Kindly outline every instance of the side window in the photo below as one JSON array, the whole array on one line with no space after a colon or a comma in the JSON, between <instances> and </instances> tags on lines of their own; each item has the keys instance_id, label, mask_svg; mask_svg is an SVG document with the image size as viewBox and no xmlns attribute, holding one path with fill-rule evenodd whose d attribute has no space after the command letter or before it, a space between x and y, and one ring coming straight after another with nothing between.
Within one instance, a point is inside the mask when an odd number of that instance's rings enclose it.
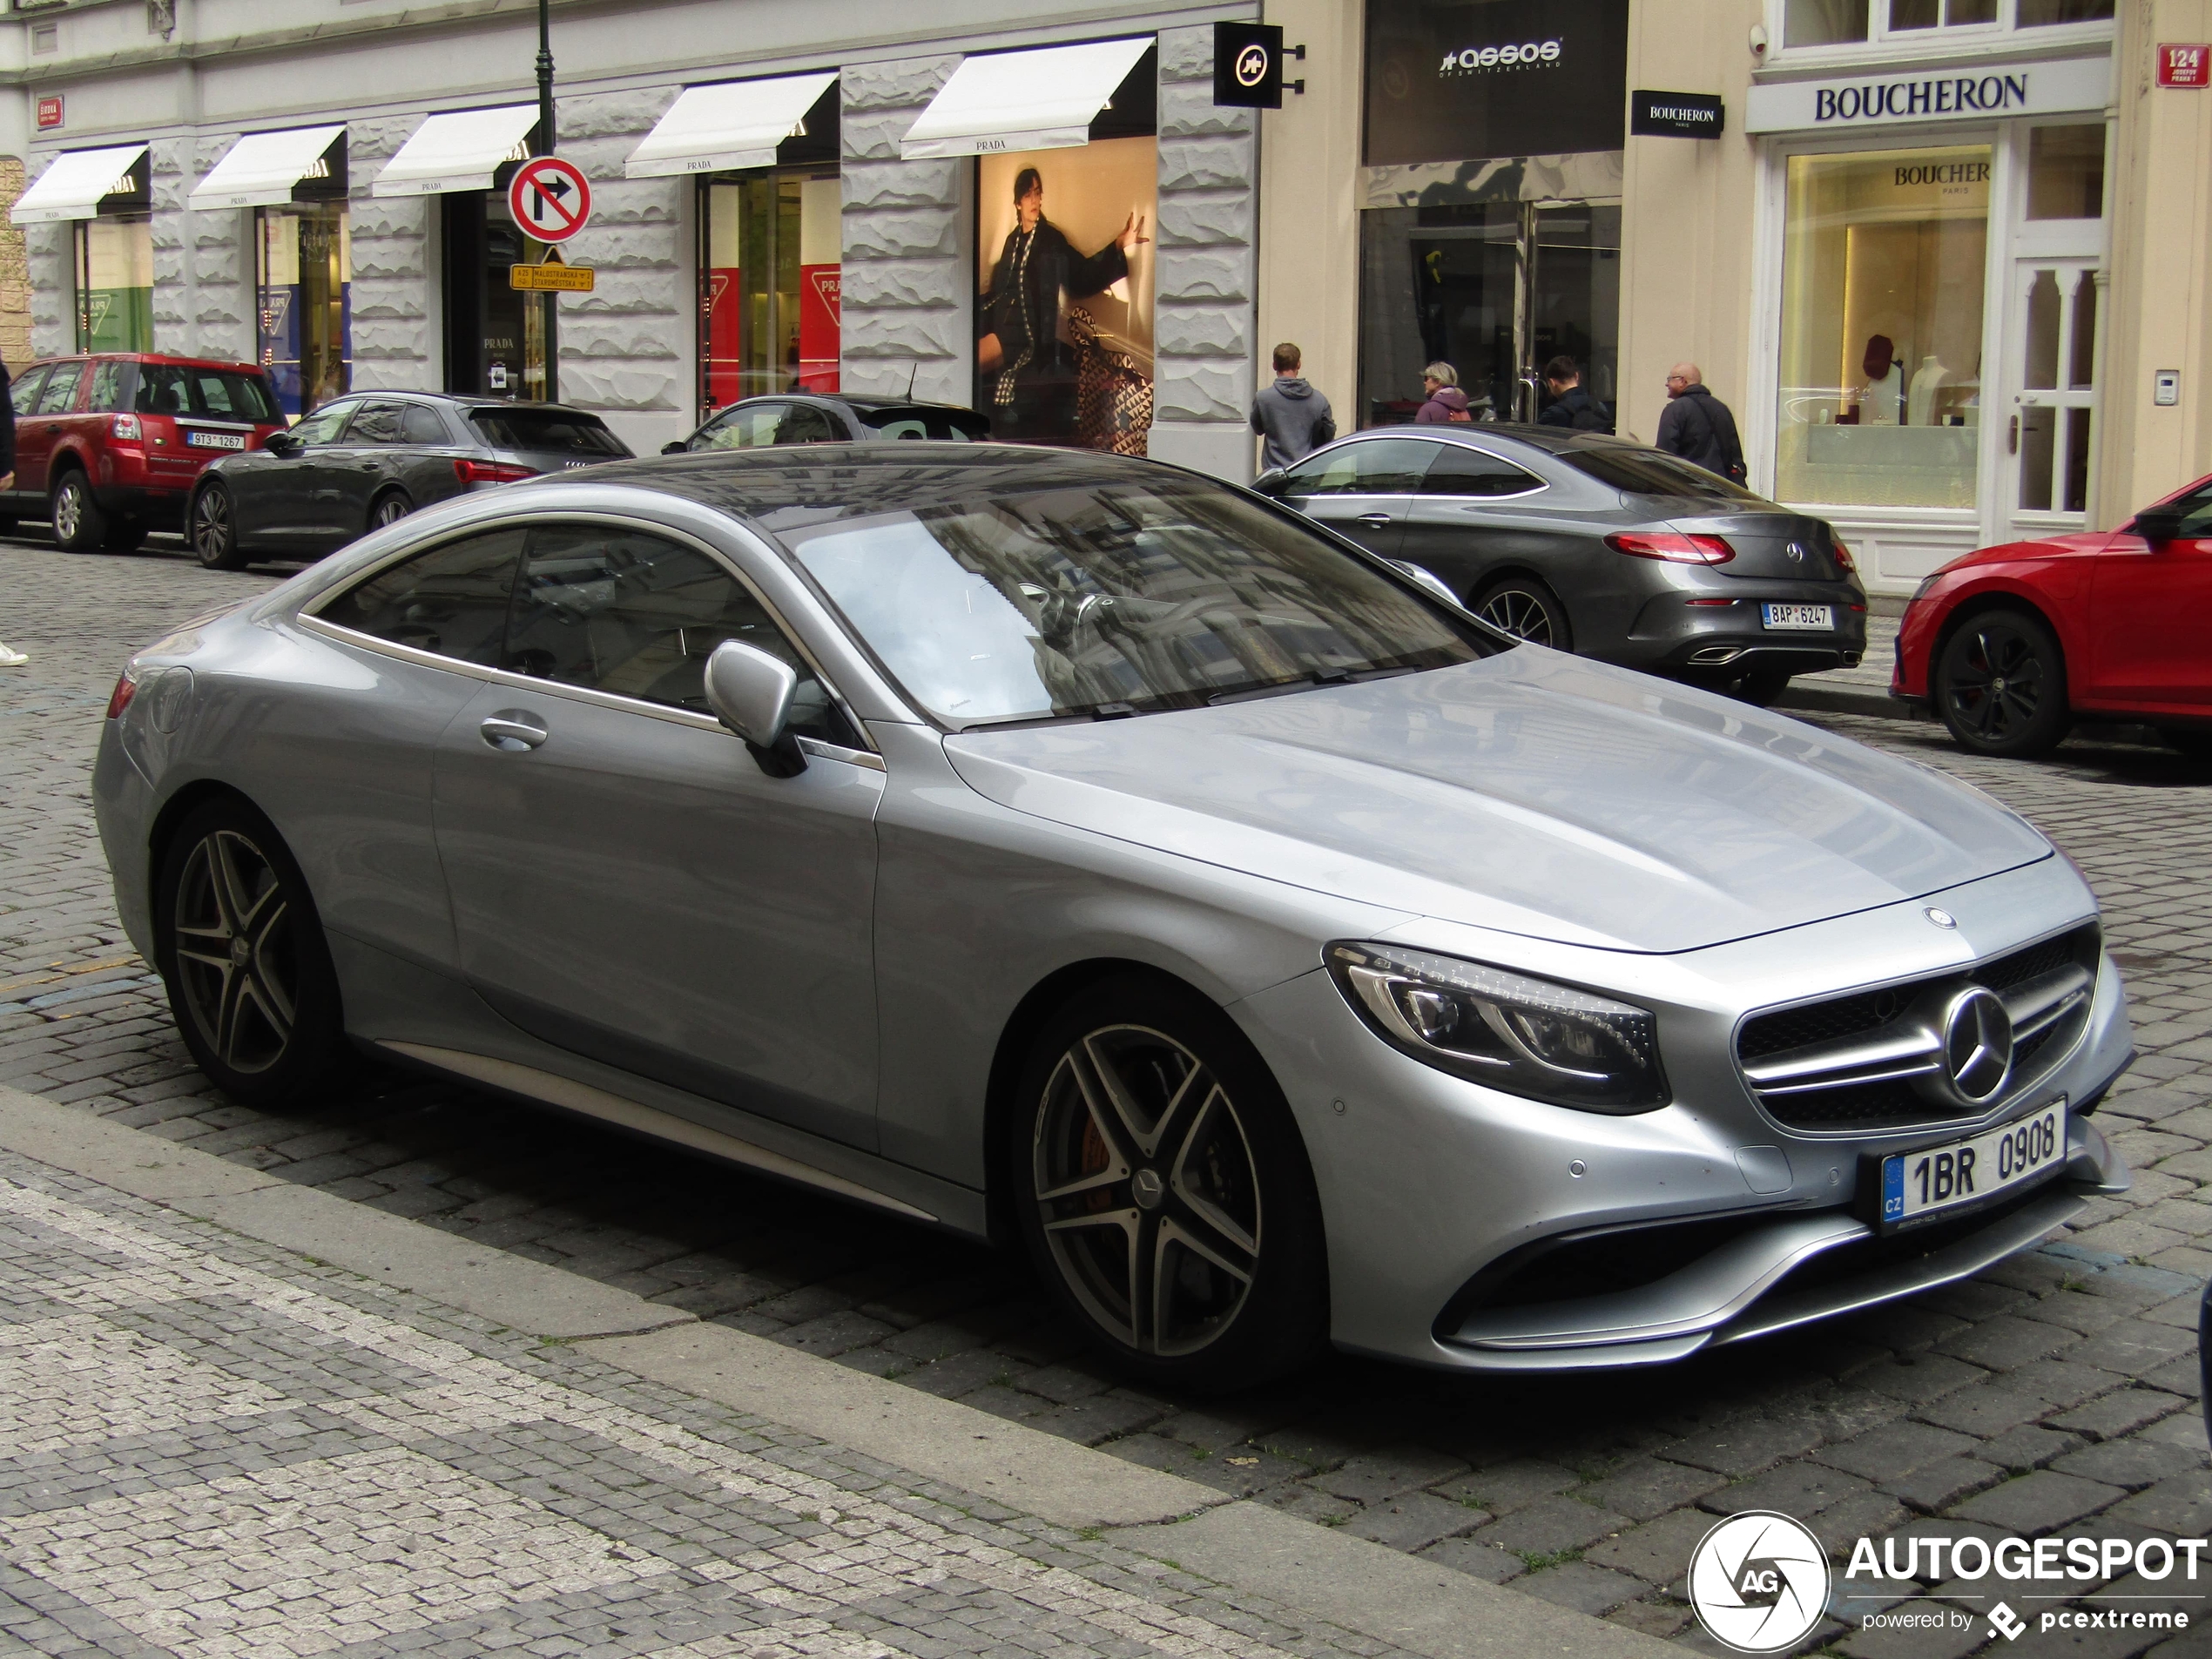
<instances>
[{"instance_id":1,"label":"side window","mask_svg":"<svg viewBox=\"0 0 2212 1659\"><path fill-rule=\"evenodd\" d=\"M1379 439L1337 448L1291 470L1279 493L1289 496L1410 494L1419 489L1421 477L1439 446L1424 440Z\"/></svg>"},{"instance_id":2,"label":"side window","mask_svg":"<svg viewBox=\"0 0 2212 1659\"><path fill-rule=\"evenodd\" d=\"M28 415L35 409L49 371L45 367L35 367L13 381L10 388L10 397L12 408L17 415Z\"/></svg>"},{"instance_id":3,"label":"side window","mask_svg":"<svg viewBox=\"0 0 2212 1659\"><path fill-rule=\"evenodd\" d=\"M380 444L401 442L403 412L401 405L388 402L372 402L361 408L345 433L345 442L350 444Z\"/></svg>"},{"instance_id":4,"label":"side window","mask_svg":"<svg viewBox=\"0 0 2212 1659\"><path fill-rule=\"evenodd\" d=\"M826 410L810 405L789 405L773 442L779 444L789 444L843 441L846 435Z\"/></svg>"},{"instance_id":5,"label":"side window","mask_svg":"<svg viewBox=\"0 0 2212 1659\"><path fill-rule=\"evenodd\" d=\"M81 361L57 364L51 373L40 397L36 411L38 415L56 415L67 413L73 409L84 368Z\"/></svg>"},{"instance_id":6,"label":"side window","mask_svg":"<svg viewBox=\"0 0 2212 1659\"><path fill-rule=\"evenodd\" d=\"M322 607L317 614L327 622L394 643L489 667L497 667L525 532L518 529L499 530L445 544L374 574Z\"/></svg>"},{"instance_id":7,"label":"side window","mask_svg":"<svg viewBox=\"0 0 2212 1659\"><path fill-rule=\"evenodd\" d=\"M401 417L401 435L400 441L410 445L428 446L448 445L453 442L443 421L435 410L421 405L408 405L404 408Z\"/></svg>"},{"instance_id":8,"label":"side window","mask_svg":"<svg viewBox=\"0 0 2212 1659\"><path fill-rule=\"evenodd\" d=\"M1447 443L1442 445L1422 481L1422 494L1433 496L1494 497L1517 495L1545 488L1543 481L1508 462L1475 448Z\"/></svg>"},{"instance_id":9,"label":"side window","mask_svg":"<svg viewBox=\"0 0 2212 1659\"><path fill-rule=\"evenodd\" d=\"M125 409L123 388L127 367L122 361L111 359L97 362L93 367L91 391L89 406L92 410L101 412L117 412Z\"/></svg>"},{"instance_id":10,"label":"side window","mask_svg":"<svg viewBox=\"0 0 2212 1659\"><path fill-rule=\"evenodd\" d=\"M768 446L779 442L778 433L789 406L773 401L743 404L728 410L700 435L696 446L701 449L741 448Z\"/></svg>"},{"instance_id":11,"label":"side window","mask_svg":"<svg viewBox=\"0 0 2212 1659\"><path fill-rule=\"evenodd\" d=\"M358 400L327 404L301 420L291 428L292 435L303 443L311 446L323 446L334 443L347 418L363 407Z\"/></svg>"},{"instance_id":12,"label":"side window","mask_svg":"<svg viewBox=\"0 0 2212 1659\"><path fill-rule=\"evenodd\" d=\"M705 554L651 535L612 526L575 524L534 528L516 604L505 666L511 671L706 713L703 674L707 657L725 640L736 640L767 651L790 664L800 677L791 725L799 734L849 745L855 741L811 669L744 583Z\"/></svg>"}]
</instances>

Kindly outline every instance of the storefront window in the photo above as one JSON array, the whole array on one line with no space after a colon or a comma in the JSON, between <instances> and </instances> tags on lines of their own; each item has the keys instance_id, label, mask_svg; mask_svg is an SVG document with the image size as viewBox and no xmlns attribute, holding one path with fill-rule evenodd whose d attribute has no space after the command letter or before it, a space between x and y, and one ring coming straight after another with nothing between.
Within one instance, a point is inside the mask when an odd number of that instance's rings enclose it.
<instances>
[{"instance_id":1,"label":"storefront window","mask_svg":"<svg viewBox=\"0 0 2212 1659\"><path fill-rule=\"evenodd\" d=\"M700 359L702 415L746 396L790 391L833 393L840 389L841 225L840 176L833 172L769 173L703 181L700 187Z\"/></svg>"},{"instance_id":2,"label":"storefront window","mask_svg":"<svg viewBox=\"0 0 2212 1659\"><path fill-rule=\"evenodd\" d=\"M1153 237L1157 219L1158 146L1153 137L1120 137L1077 146L981 157L977 174L976 383L974 407L991 420L994 437L1143 455L1147 448L1154 401Z\"/></svg>"},{"instance_id":3,"label":"storefront window","mask_svg":"<svg viewBox=\"0 0 2212 1659\"><path fill-rule=\"evenodd\" d=\"M545 247L522 232L509 214L503 190L458 192L442 195L447 346L447 389L460 393L536 401L549 398L543 305L537 295L513 289L509 275L513 265L540 262Z\"/></svg>"},{"instance_id":4,"label":"storefront window","mask_svg":"<svg viewBox=\"0 0 2212 1659\"><path fill-rule=\"evenodd\" d=\"M2099 122L2090 125L2038 127L2030 132L2027 217L2030 219L2100 219L2102 215L2106 138L2106 125Z\"/></svg>"},{"instance_id":5,"label":"storefront window","mask_svg":"<svg viewBox=\"0 0 2212 1659\"><path fill-rule=\"evenodd\" d=\"M349 210L341 202L289 207L256 209L258 350L260 361L276 388L283 411L295 419L351 388Z\"/></svg>"},{"instance_id":6,"label":"storefront window","mask_svg":"<svg viewBox=\"0 0 2212 1659\"><path fill-rule=\"evenodd\" d=\"M2115 14L2114 0L2018 0L2017 24L2022 28L2112 20Z\"/></svg>"},{"instance_id":7,"label":"storefront window","mask_svg":"<svg viewBox=\"0 0 2212 1659\"><path fill-rule=\"evenodd\" d=\"M1975 506L1977 442L1983 397L1982 347L1992 150L1984 145L1790 158L1787 172L1776 494L1783 501L1818 504L1968 508Z\"/></svg>"},{"instance_id":8,"label":"storefront window","mask_svg":"<svg viewBox=\"0 0 2212 1659\"><path fill-rule=\"evenodd\" d=\"M1999 0L1784 0L1784 47L1812 47L1866 42L1877 30L1891 36L1909 36L1924 30L1995 26L2005 21ZM2015 0L2012 24L2021 29L2112 20L2114 16L2114 0Z\"/></svg>"},{"instance_id":9,"label":"storefront window","mask_svg":"<svg viewBox=\"0 0 2212 1659\"><path fill-rule=\"evenodd\" d=\"M99 217L77 221L75 227L75 349L81 352L145 352L153 349L152 223L149 217Z\"/></svg>"}]
</instances>

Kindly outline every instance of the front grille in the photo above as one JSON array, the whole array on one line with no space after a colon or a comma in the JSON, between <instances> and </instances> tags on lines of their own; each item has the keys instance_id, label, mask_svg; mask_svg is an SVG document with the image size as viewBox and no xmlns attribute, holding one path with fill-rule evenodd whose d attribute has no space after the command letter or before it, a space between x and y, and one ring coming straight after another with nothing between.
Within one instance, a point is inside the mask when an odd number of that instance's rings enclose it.
<instances>
[{"instance_id":1,"label":"front grille","mask_svg":"<svg viewBox=\"0 0 2212 1659\"><path fill-rule=\"evenodd\" d=\"M1738 1031L1737 1055L1749 1082L1772 1118L1786 1127L1811 1131L1847 1132L1978 1118L2002 1103L1995 1100L1969 1109L1933 1097L1915 1084L1939 1056L1925 1042L1927 1000L1968 984L1979 984L2004 996L2020 1029L2004 1100L2033 1084L2069 1050L2085 1026L2101 948L2099 927L2094 921L1965 969L1754 1015Z\"/></svg>"}]
</instances>

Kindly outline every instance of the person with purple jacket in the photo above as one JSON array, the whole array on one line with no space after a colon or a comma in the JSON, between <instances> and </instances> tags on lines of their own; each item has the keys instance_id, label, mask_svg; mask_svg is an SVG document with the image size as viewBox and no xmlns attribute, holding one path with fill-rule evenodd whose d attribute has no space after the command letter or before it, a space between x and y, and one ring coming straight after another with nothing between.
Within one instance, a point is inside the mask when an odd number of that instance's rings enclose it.
<instances>
[{"instance_id":1,"label":"person with purple jacket","mask_svg":"<svg viewBox=\"0 0 2212 1659\"><path fill-rule=\"evenodd\" d=\"M1468 396L1459 386L1456 369L1447 362L1432 362L1424 372L1423 380L1426 401L1414 416L1415 423L1469 422L1473 420Z\"/></svg>"}]
</instances>

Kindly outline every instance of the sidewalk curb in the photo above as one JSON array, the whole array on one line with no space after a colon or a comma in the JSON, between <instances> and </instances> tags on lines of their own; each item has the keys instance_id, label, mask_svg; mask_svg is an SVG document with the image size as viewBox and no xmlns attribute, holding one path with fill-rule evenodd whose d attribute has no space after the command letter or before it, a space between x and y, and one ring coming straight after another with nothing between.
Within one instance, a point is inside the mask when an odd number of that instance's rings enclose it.
<instances>
[{"instance_id":1,"label":"sidewalk curb","mask_svg":"<svg viewBox=\"0 0 2212 1659\"><path fill-rule=\"evenodd\" d=\"M1615 1656L1678 1654L1676 1646L1171 1475L682 1312L565 1271L256 1171L0 1083L0 1148L529 1333L576 1340L580 1352L647 1379L734 1407L1072 1528L1102 1527L1124 1546L1433 1659L1520 1659L1534 1651Z\"/></svg>"},{"instance_id":2,"label":"sidewalk curb","mask_svg":"<svg viewBox=\"0 0 2212 1659\"><path fill-rule=\"evenodd\" d=\"M1794 680L1772 705L1783 713L1795 710L1847 714L1904 722L1925 721L1932 718L1924 711L1882 691L1846 685L1818 685Z\"/></svg>"}]
</instances>

